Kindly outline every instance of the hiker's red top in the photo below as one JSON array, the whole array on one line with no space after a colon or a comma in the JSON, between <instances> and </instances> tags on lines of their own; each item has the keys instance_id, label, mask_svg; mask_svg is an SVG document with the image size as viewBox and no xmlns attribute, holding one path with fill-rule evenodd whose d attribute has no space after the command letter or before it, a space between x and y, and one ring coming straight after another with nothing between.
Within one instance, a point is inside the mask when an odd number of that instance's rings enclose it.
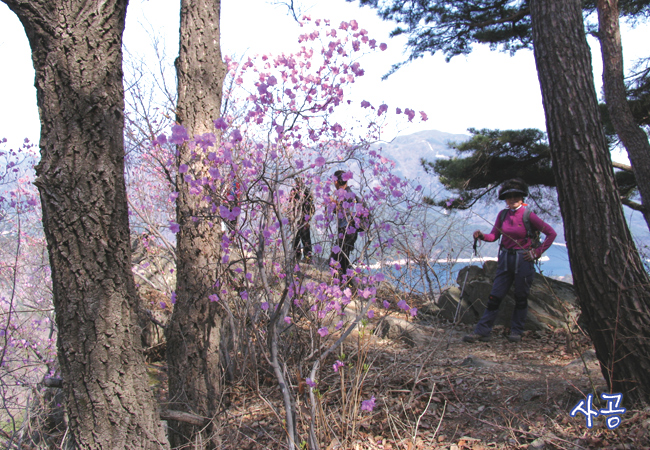
<instances>
[{"instance_id":1,"label":"hiker's red top","mask_svg":"<svg viewBox=\"0 0 650 450\"><path fill-rule=\"evenodd\" d=\"M483 240L490 242L497 241L502 234L501 246L507 249L525 249L530 248L531 242L527 235L523 219L525 208L522 206L515 211L507 210L502 224L500 218L502 213L498 213L496 222L490 234L483 235ZM542 220L534 213L531 212L529 220L532 229L537 230L545 235L545 239L540 247L535 250L538 257L550 247L557 235L553 228Z\"/></svg>"}]
</instances>

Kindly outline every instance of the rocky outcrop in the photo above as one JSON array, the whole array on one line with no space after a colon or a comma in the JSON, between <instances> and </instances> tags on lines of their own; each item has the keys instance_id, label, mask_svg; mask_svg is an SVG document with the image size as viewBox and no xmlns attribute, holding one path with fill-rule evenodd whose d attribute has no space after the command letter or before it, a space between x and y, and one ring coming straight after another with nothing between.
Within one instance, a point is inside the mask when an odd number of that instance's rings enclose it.
<instances>
[{"instance_id":1,"label":"rocky outcrop","mask_svg":"<svg viewBox=\"0 0 650 450\"><path fill-rule=\"evenodd\" d=\"M396 341L400 341L411 347L417 347L422 348L433 345L432 344L435 335L442 335L445 331L424 326L402 318L393 316L384 316L377 326L378 330L377 334L383 338L390 339Z\"/></svg>"},{"instance_id":2,"label":"rocky outcrop","mask_svg":"<svg viewBox=\"0 0 650 450\"><path fill-rule=\"evenodd\" d=\"M453 287L443 292L437 303L441 316L450 321L472 325L476 323L483 314L496 272L496 262L487 260L482 267L471 265L460 270L457 279L458 287ZM536 274L528 299L529 307L529 312L526 329L531 330L539 330L562 327L573 327L579 313L576 296L572 285L567 283ZM513 288L509 292L502 302L496 325L502 325L509 326L514 304ZM463 285L465 285L462 298L461 293Z\"/></svg>"}]
</instances>

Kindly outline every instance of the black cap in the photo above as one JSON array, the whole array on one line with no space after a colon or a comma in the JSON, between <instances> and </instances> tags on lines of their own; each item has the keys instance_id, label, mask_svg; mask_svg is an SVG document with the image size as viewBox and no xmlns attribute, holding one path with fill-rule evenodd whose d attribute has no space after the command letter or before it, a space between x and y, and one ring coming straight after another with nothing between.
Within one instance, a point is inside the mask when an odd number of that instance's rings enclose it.
<instances>
[{"instance_id":1,"label":"black cap","mask_svg":"<svg viewBox=\"0 0 650 450\"><path fill-rule=\"evenodd\" d=\"M520 195L524 197L528 196L528 186L522 179L516 178L504 182L499 190L498 196L499 200L504 200L508 194L516 194Z\"/></svg>"}]
</instances>

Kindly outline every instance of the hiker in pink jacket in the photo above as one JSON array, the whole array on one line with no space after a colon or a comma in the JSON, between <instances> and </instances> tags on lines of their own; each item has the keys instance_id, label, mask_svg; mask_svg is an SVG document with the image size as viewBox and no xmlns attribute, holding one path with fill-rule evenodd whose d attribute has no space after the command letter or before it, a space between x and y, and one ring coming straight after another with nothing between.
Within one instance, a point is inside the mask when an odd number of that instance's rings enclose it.
<instances>
[{"instance_id":1,"label":"hiker in pink jacket","mask_svg":"<svg viewBox=\"0 0 650 450\"><path fill-rule=\"evenodd\" d=\"M499 200L505 200L507 208L500 212L491 233L485 234L478 230L474 232L474 238L493 243L501 237L496 274L486 308L482 317L477 324L472 334L463 337L464 342L488 341L497 316L500 303L514 282L515 307L511 321L511 333L508 338L512 342L520 342L528 311L528 296L535 272L534 262L550 247L557 235L553 228L525 208L524 197L528 195L528 187L522 179L512 179L503 183L499 191ZM538 246L537 231L545 235L545 241Z\"/></svg>"}]
</instances>

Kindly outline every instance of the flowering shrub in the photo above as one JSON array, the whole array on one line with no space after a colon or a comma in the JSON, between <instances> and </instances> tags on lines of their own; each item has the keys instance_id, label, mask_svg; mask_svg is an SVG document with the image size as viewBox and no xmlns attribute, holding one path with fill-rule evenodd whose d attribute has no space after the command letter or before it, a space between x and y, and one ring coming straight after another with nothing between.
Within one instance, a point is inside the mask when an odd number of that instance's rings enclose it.
<instances>
[{"instance_id":1,"label":"flowering shrub","mask_svg":"<svg viewBox=\"0 0 650 450\"><path fill-rule=\"evenodd\" d=\"M222 117L214 121L215 131L192 137L181 125L169 125L170 133L161 133L168 121L128 115L126 165L131 227L134 233L134 273L138 283L164 294L150 298L151 310L168 311L175 303L173 264L163 262L174 257L173 235L182 229L175 217L176 181L179 176L191 185L191 193L210 205L190 222L204 222L221 230L222 259L214 264L220 276L207 300L222 306L228 329L224 334L228 372L243 375L266 359L282 390L290 435L296 432L296 397L285 367L291 360L309 390L313 423L321 380L350 371L354 386L347 399L341 399L342 415L356 420L358 412L372 412L376 399L364 390L363 381L368 368L363 357L332 359L342 340L358 327L363 328L381 309L413 317L418 311L403 299L393 302L377 297L380 284L402 267L391 262L405 252L398 239L421 211L421 190L392 173L395 164L370 145L382 139L383 126L390 121L426 120L426 113L362 101L357 104L347 99L351 86L365 75L359 59L365 52L384 51L387 45L375 42L354 20L337 25L304 19L311 30L298 37L302 47L296 54L248 58L238 62L228 59L229 76ZM0 377L4 405L15 434L18 430L17 419L25 411L29 396L23 386L36 386L46 374L55 374L54 327L44 240L40 231L39 202L26 167L33 165L31 144L20 151L0 153L7 161L0 175L3 247L0 301L2 307ZM313 244L312 266L298 263L293 247L293 239L302 220L309 220ZM351 267L344 274L335 259L342 251L338 223L342 218L357 237ZM307 217L295 216L292 192L299 176L314 198L315 212ZM352 192L334 187L333 171L340 169ZM190 147L189 160L180 160L179 145ZM153 137L146 150L138 143L145 134ZM344 113L355 110L360 116L352 123ZM134 102L144 101L144 93L134 92Z\"/></svg>"},{"instance_id":2,"label":"flowering shrub","mask_svg":"<svg viewBox=\"0 0 650 450\"><path fill-rule=\"evenodd\" d=\"M296 393L290 391L284 365L289 358L298 361L298 370L307 376L309 390L317 389L323 361L363 318L375 316L378 284L386 278L382 271L391 255L392 234L420 208L420 187L414 187L391 172L395 164L370 146L381 138L384 123L396 119L385 104L375 106L364 100L357 106L346 98L352 84L365 74L358 59L364 52L385 50L385 45L376 43L354 20L333 26L328 22L304 20L313 28L299 37L302 47L296 54L252 57L239 62L227 59L229 73L222 117L214 121L215 132L190 137L181 125L172 125L170 134L159 134L153 141L154 153L172 155L164 158L171 173L174 166L207 208L191 220L195 223L202 221L222 229L220 277L208 299L221 305L230 322L233 354L264 354L280 384L287 412L287 426L293 434ZM313 267L298 264L292 242L301 219L292 214L292 191L299 176L312 194L316 210L309 220L313 243ZM358 236L352 267L342 274L334 256L341 252L337 223L342 220L349 224L348 231ZM354 107L364 115L353 127L343 123L343 111ZM334 187L333 171L340 169L352 192ZM410 109L394 109L398 119L413 121L417 114ZM189 160L178 160L177 145L190 146ZM169 232L176 233L181 229L175 218L168 223ZM413 315L417 312L402 300L397 307ZM232 364L242 371L246 363L232 358ZM241 347L260 344L255 351L243 351ZM172 191L168 197L172 203L178 194ZM380 307L396 308L383 301ZM335 372L340 368L339 361L332 366ZM307 348L317 348L306 356Z\"/></svg>"},{"instance_id":3,"label":"flowering shrub","mask_svg":"<svg viewBox=\"0 0 650 450\"><path fill-rule=\"evenodd\" d=\"M55 327L53 317L49 267L41 225L40 202L33 181L32 173L35 157L33 144L26 140L18 150L0 148L0 167L4 168L0 175L0 400L0 420L5 448L12 448L12 442L18 440L23 422L32 414L38 416L38 410L32 406L39 402L41 392L36 388L46 375L51 375L56 372Z\"/></svg>"}]
</instances>

